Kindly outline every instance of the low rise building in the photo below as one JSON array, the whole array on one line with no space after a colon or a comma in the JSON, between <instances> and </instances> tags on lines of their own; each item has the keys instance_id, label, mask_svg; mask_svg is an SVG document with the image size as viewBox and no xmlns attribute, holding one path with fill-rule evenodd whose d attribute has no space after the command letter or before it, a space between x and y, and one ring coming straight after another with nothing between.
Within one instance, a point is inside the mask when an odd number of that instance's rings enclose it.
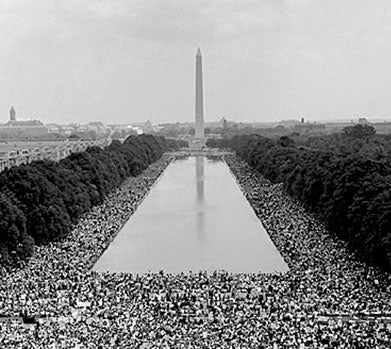
<instances>
[{"instance_id":1,"label":"low rise building","mask_svg":"<svg viewBox=\"0 0 391 349\"><path fill-rule=\"evenodd\" d=\"M104 147L110 144L110 141L107 137L106 139L92 140L86 140L64 141L50 145L49 141L47 145L36 146L22 147L20 146L14 149L6 149L0 150L0 172L11 167L30 163L34 161L48 159L46 160L58 161L74 153L85 151L89 147L93 146Z\"/></svg>"},{"instance_id":2,"label":"low rise building","mask_svg":"<svg viewBox=\"0 0 391 349\"><path fill-rule=\"evenodd\" d=\"M6 124L0 125L0 139L10 139L14 138L21 139L37 139L41 137L50 133L50 129L46 126L40 121L35 119L29 120L16 120L16 113L15 109L11 106L10 112L10 116L9 120Z\"/></svg>"}]
</instances>

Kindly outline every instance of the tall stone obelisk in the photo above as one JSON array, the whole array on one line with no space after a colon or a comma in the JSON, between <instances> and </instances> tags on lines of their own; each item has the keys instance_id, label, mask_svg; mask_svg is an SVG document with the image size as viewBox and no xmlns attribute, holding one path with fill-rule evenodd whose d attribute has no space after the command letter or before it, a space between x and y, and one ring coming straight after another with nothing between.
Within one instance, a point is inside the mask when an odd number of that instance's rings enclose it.
<instances>
[{"instance_id":1,"label":"tall stone obelisk","mask_svg":"<svg viewBox=\"0 0 391 349\"><path fill-rule=\"evenodd\" d=\"M196 143L201 147L205 145L204 132L204 126L203 103L203 89L202 66L202 58L200 48L198 48L196 59L196 90L195 113L195 135Z\"/></svg>"}]
</instances>

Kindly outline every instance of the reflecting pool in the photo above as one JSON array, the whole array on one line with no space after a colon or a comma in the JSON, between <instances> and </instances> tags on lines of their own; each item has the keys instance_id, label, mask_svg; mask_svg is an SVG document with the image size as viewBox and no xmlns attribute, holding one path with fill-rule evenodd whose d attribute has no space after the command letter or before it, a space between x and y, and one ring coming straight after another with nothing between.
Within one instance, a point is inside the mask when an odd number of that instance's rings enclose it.
<instances>
[{"instance_id":1,"label":"reflecting pool","mask_svg":"<svg viewBox=\"0 0 391 349\"><path fill-rule=\"evenodd\" d=\"M238 186L227 165L217 157L209 158L201 155L177 159L170 164L144 200L94 266L93 270L116 272L144 273L149 271L156 272L162 270L167 273L174 273L203 270L210 272L217 270L225 270L236 273L269 272L284 272L289 269Z\"/></svg>"}]
</instances>

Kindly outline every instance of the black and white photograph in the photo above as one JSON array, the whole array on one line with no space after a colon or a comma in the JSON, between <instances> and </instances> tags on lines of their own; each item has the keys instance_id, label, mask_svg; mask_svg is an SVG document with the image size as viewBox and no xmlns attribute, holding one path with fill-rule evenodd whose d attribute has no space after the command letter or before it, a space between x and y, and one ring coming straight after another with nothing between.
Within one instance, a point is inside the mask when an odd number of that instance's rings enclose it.
<instances>
[{"instance_id":1,"label":"black and white photograph","mask_svg":"<svg viewBox=\"0 0 391 349\"><path fill-rule=\"evenodd\" d=\"M391 349L391 0L0 0L0 349Z\"/></svg>"}]
</instances>

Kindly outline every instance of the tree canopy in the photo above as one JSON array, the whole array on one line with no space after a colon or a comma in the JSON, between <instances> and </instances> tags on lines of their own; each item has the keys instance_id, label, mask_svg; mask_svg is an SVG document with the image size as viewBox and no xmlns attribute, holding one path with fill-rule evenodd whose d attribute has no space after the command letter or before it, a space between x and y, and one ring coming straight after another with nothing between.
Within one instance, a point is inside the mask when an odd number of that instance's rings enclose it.
<instances>
[{"instance_id":1,"label":"tree canopy","mask_svg":"<svg viewBox=\"0 0 391 349\"><path fill-rule=\"evenodd\" d=\"M103 149L96 147L90 147L84 152L75 153L58 162L44 160L8 169L0 173L0 262L4 264L13 263L20 259L29 257L33 252L34 244L43 244L63 238L70 232L72 223L76 222L80 216L89 211L92 206L102 203L109 192L120 185L128 176L138 176L147 166L161 157L164 151L172 149L179 149L179 144L173 140L167 140L163 137L148 135L132 136L127 138L124 142L114 141L108 146Z\"/></svg>"},{"instance_id":2,"label":"tree canopy","mask_svg":"<svg viewBox=\"0 0 391 349\"><path fill-rule=\"evenodd\" d=\"M299 140L298 146L285 138L271 139L256 135L237 136L220 140L211 140L208 145L216 147L230 148L261 173L274 182L282 182L288 193L297 198L321 219L332 233L347 241L349 246L361 258L384 269L391 270L391 157L391 145L388 137L375 136L370 127L358 125L343 134L316 138L315 137L306 143ZM364 136L374 138L364 144L358 152L355 146L358 137ZM378 151L380 144L382 151Z\"/></svg>"}]
</instances>

